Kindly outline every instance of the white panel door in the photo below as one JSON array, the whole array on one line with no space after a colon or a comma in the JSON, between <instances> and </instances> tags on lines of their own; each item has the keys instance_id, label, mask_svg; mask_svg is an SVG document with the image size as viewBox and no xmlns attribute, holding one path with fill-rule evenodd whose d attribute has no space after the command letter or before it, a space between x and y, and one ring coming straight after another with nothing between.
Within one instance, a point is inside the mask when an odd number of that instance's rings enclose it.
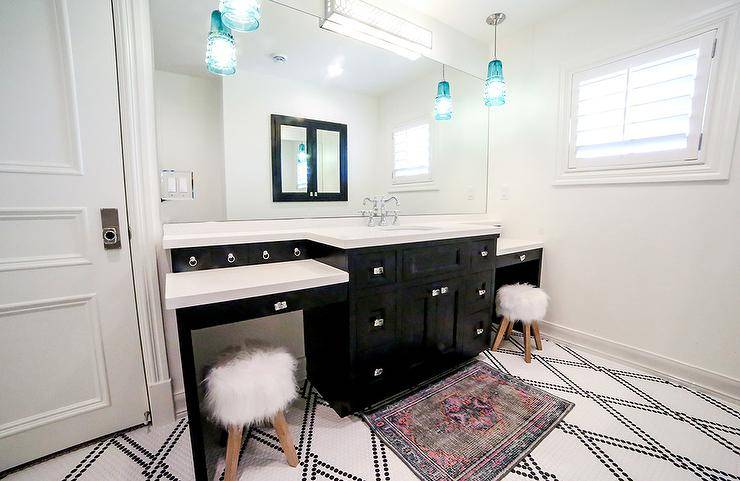
<instances>
[{"instance_id":1,"label":"white panel door","mask_svg":"<svg viewBox=\"0 0 740 481\"><path fill-rule=\"evenodd\" d=\"M98 0L0 0L0 175L0 471L16 465L108 433L142 423L148 407L134 297L128 236L123 234L121 250L103 250L99 208L118 208L121 226L127 231L111 2Z\"/></svg>"}]
</instances>

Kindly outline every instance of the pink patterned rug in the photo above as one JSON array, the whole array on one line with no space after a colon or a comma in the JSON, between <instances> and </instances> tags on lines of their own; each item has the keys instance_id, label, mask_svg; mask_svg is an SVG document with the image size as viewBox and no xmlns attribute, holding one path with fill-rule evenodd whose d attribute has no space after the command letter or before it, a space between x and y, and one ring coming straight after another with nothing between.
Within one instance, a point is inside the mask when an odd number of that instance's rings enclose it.
<instances>
[{"instance_id":1,"label":"pink patterned rug","mask_svg":"<svg viewBox=\"0 0 740 481\"><path fill-rule=\"evenodd\" d=\"M537 445L569 412L573 404L522 382L497 370L483 362L477 361L442 380L428 386L410 396L371 413L364 414L363 418L382 440L423 480L438 481L491 481L500 479Z\"/></svg>"}]
</instances>

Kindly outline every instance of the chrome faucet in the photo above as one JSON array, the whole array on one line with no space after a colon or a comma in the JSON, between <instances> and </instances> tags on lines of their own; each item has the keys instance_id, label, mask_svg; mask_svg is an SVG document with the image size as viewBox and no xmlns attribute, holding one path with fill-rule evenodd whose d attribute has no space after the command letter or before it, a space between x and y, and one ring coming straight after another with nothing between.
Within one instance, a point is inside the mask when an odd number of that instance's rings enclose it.
<instances>
[{"instance_id":1,"label":"chrome faucet","mask_svg":"<svg viewBox=\"0 0 740 481\"><path fill-rule=\"evenodd\" d=\"M374 197L365 197L363 200L363 208L360 212L361 215L368 218L368 226L371 227L375 225L375 218L379 219L378 225L387 225L389 216L393 216L393 224L398 223L399 209L400 204L399 200L396 196L392 196L385 198L382 196L376 196ZM391 201L395 201L395 210L386 210L386 204ZM370 204L371 208L367 208Z\"/></svg>"},{"instance_id":2,"label":"chrome faucet","mask_svg":"<svg viewBox=\"0 0 740 481\"><path fill-rule=\"evenodd\" d=\"M399 211L400 203L399 199L395 196L391 196L387 198L381 199L381 214L380 221L379 225L387 225L387 220L389 215L393 217L393 225L397 224L398 220ZM395 201L395 210L387 210L386 204L391 201Z\"/></svg>"}]
</instances>

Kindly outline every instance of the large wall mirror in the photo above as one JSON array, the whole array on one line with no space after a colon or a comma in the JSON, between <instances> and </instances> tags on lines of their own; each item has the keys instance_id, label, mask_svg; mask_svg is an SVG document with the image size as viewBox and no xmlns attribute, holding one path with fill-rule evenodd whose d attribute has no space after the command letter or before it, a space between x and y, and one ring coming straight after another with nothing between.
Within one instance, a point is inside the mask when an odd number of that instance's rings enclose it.
<instances>
[{"instance_id":1,"label":"large wall mirror","mask_svg":"<svg viewBox=\"0 0 740 481\"><path fill-rule=\"evenodd\" d=\"M433 105L444 66L424 56L414 60L320 28L317 16L267 0L262 3L262 20L258 31L236 34L238 62L236 75L221 78L206 72L204 60L210 13L219 2L182 2L174 0L150 1L155 60L155 93L158 160L162 169L193 172L195 199L162 202L162 217L165 222L357 216L364 197L390 194L399 198L401 214L468 214L486 212L488 173L488 111L482 102L483 79L448 66L443 73L450 86L454 108L452 120L434 120ZM327 129L295 120L325 122ZM279 136L279 159L275 159L275 133ZM276 131L273 114L285 119Z\"/></svg>"},{"instance_id":2,"label":"large wall mirror","mask_svg":"<svg viewBox=\"0 0 740 481\"><path fill-rule=\"evenodd\" d=\"M271 120L272 192L274 202L339 201L347 201L347 126L344 124L272 114Z\"/></svg>"}]
</instances>

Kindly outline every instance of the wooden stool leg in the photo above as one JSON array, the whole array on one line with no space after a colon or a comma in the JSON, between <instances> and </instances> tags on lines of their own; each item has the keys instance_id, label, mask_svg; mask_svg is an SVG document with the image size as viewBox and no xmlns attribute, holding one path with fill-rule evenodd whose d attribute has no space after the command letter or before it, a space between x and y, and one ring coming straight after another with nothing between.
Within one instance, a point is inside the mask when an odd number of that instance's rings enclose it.
<instances>
[{"instance_id":1,"label":"wooden stool leg","mask_svg":"<svg viewBox=\"0 0 740 481\"><path fill-rule=\"evenodd\" d=\"M239 458L239 454L241 449L243 426L228 426L228 438L227 442L224 481L234 481L236 480Z\"/></svg>"},{"instance_id":2,"label":"wooden stool leg","mask_svg":"<svg viewBox=\"0 0 740 481\"><path fill-rule=\"evenodd\" d=\"M509 339L511 336L515 322L515 321L509 323L505 336L506 339Z\"/></svg>"},{"instance_id":3,"label":"wooden stool leg","mask_svg":"<svg viewBox=\"0 0 740 481\"><path fill-rule=\"evenodd\" d=\"M542 350L542 345L539 328L538 323L536 320L532 322L532 327L533 331L537 350Z\"/></svg>"},{"instance_id":4,"label":"wooden stool leg","mask_svg":"<svg viewBox=\"0 0 740 481\"><path fill-rule=\"evenodd\" d=\"M286 458L287 462L291 467L295 467L299 463L292 437L289 430L283 411L279 411L274 417L273 424Z\"/></svg>"},{"instance_id":5,"label":"wooden stool leg","mask_svg":"<svg viewBox=\"0 0 740 481\"><path fill-rule=\"evenodd\" d=\"M497 333L496 337L492 346L492 351L496 351L500 345L509 324L509 318L503 317Z\"/></svg>"},{"instance_id":6,"label":"wooden stool leg","mask_svg":"<svg viewBox=\"0 0 740 481\"><path fill-rule=\"evenodd\" d=\"M531 363L531 351L530 328L530 324L524 324L524 335L525 357L525 363Z\"/></svg>"}]
</instances>

